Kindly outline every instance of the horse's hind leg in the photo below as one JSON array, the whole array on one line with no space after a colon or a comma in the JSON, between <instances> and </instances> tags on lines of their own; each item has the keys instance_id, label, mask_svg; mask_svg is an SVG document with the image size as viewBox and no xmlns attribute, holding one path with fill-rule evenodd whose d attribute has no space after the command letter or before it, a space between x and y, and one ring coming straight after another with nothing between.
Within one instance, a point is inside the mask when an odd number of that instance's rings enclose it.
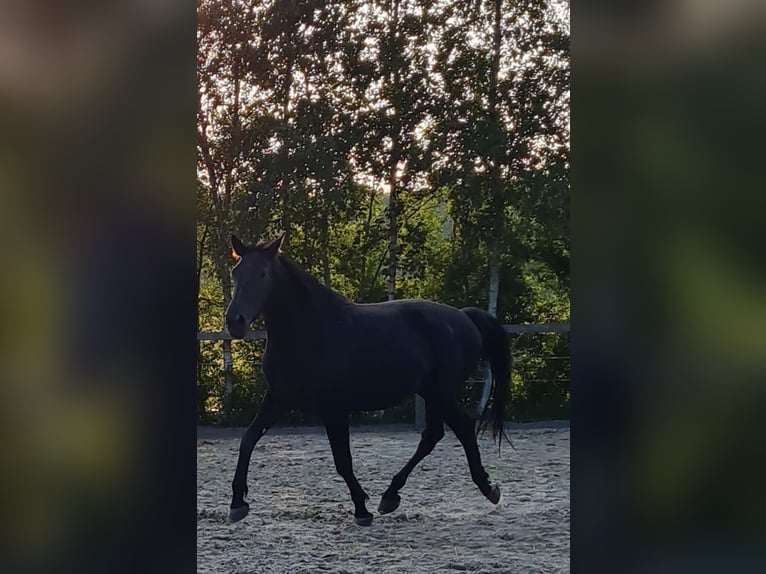
<instances>
[{"instance_id":1,"label":"horse's hind leg","mask_svg":"<svg viewBox=\"0 0 766 574\"><path fill-rule=\"evenodd\" d=\"M416 465L426 456L431 453L436 444L440 441L444 434L443 424L444 420L444 410L442 401L426 398L426 425L415 453L405 465L393 478L391 483L382 496L378 510L382 515L393 511L400 505L400 498L398 492L405 484L408 477Z\"/></svg>"},{"instance_id":2,"label":"horse's hind leg","mask_svg":"<svg viewBox=\"0 0 766 574\"><path fill-rule=\"evenodd\" d=\"M488 474L482 465L474 428L474 421L466 414L460 408L456 403L452 402L448 407L445 421L453 431L464 448L472 479L484 496L494 504L498 504L500 497L499 487L490 485Z\"/></svg>"},{"instance_id":3,"label":"horse's hind leg","mask_svg":"<svg viewBox=\"0 0 766 574\"><path fill-rule=\"evenodd\" d=\"M349 429L348 416L325 418L324 423L330 443L337 472L346 482L350 492L352 500L355 506L355 523L364 526L369 526L372 522L373 516L367 509L365 503L369 497L363 490L353 473L349 439Z\"/></svg>"}]
</instances>

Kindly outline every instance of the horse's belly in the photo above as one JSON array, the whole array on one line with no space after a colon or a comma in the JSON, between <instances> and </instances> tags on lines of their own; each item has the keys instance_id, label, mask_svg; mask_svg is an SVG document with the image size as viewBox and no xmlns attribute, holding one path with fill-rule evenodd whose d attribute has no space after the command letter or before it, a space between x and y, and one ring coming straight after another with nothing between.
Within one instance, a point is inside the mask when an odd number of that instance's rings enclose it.
<instances>
[{"instance_id":1,"label":"horse's belly","mask_svg":"<svg viewBox=\"0 0 766 574\"><path fill-rule=\"evenodd\" d=\"M406 397L416 392L416 385L398 385L386 386L382 385L371 389L367 392L355 393L349 395L350 409L366 411L373 410L381 410L395 406L403 402Z\"/></svg>"},{"instance_id":2,"label":"horse's belly","mask_svg":"<svg viewBox=\"0 0 766 574\"><path fill-rule=\"evenodd\" d=\"M402 403L406 397L418 391L423 377L422 371L411 369L407 372L395 373L388 369L371 369L348 376L325 381L312 387L307 386L301 407L305 411L319 413L332 410L361 411L382 410Z\"/></svg>"},{"instance_id":3,"label":"horse's belly","mask_svg":"<svg viewBox=\"0 0 766 574\"><path fill-rule=\"evenodd\" d=\"M309 393L299 401L299 407L302 411L314 414L320 414L324 412L341 411L351 412L380 410L387 409L402 403L406 397L414 392L400 387L389 389L378 388L374 389L340 389L336 392L332 390L327 390L321 394Z\"/></svg>"}]
</instances>

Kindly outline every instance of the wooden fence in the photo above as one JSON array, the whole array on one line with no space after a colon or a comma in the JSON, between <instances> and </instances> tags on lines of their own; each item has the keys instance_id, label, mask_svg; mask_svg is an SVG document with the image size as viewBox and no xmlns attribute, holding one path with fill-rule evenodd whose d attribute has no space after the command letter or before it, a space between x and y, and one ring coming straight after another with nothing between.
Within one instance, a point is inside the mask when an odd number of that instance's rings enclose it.
<instances>
[{"instance_id":1,"label":"wooden fence","mask_svg":"<svg viewBox=\"0 0 766 574\"><path fill-rule=\"evenodd\" d=\"M510 334L533 333L560 333L569 332L569 323L548 323L546 324L508 324L504 325L505 331ZM215 331L213 332L199 332L197 335L198 340L211 340L216 341L221 340L233 340L233 338L228 332L222 331ZM266 332L262 330L248 332L244 337L245 340L262 340L266 338Z\"/></svg>"},{"instance_id":2,"label":"wooden fence","mask_svg":"<svg viewBox=\"0 0 766 574\"><path fill-rule=\"evenodd\" d=\"M563 333L569 332L570 328L569 323L548 323L544 324L507 324L503 326L507 334L540 334ZM222 331L214 332L199 332L196 337L201 341L229 341L234 339L228 332ZM415 402L415 423L418 428L423 428L425 420L425 408L423 400L418 396ZM482 410L489 397L491 378L488 376L482 381L484 385L478 410ZM243 339L255 341L266 339L266 331L261 330L248 332Z\"/></svg>"}]
</instances>

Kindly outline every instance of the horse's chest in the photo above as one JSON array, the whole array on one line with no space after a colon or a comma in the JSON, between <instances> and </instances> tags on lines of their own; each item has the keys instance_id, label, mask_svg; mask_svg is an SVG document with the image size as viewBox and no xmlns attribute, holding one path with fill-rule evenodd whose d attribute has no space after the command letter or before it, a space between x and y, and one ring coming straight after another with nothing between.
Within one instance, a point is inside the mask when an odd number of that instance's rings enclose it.
<instances>
[{"instance_id":1,"label":"horse's chest","mask_svg":"<svg viewBox=\"0 0 766 574\"><path fill-rule=\"evenodd\" d=\"M270 384L286 386L293 388L305 386L319 379L333 380L345 376L345 369L342 361L332 353L323 350L318 344L315 348L299 350L295 349L289 350L273 349L270 353L268 347L264 356L263 365L264 372Z\"/></svg>"}]
</instances>

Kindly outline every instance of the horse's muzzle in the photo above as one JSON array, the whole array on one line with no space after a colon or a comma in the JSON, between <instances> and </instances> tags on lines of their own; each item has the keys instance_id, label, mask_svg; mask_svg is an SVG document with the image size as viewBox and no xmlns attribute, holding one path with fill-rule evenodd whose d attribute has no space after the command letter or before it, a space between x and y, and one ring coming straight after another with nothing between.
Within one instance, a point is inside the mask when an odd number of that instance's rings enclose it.
<instances>
[{"instance_id":1,"label":"horse's muzzle","mask_svg":"<svg viewBox=\"0 0 766 574\"><path fill-rule=\"evenodd\" d=\"M247 324L243 317L240 316L232 318L226 318L226 326L227 330L233 338L238 339L242 339L246 333L247 329Z\"/></svg>"}]
</instances>

